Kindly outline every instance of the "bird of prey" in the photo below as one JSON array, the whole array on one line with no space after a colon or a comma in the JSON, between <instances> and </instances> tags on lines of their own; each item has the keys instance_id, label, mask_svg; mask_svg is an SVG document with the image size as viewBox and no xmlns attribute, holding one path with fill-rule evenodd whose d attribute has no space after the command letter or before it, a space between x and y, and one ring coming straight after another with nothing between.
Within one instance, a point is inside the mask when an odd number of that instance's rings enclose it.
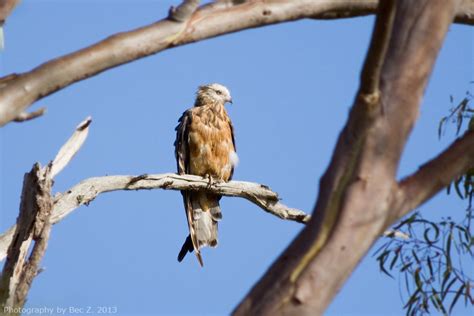
<instances>
[{"instance_id":1,"label":"bird of prey","mask_svg":"<svg viewBox=\"0 0 474 316\"><path fill-rule=\"evenodd\" d=\"M191 174L209 178L209 181L230 181L232 177L234 168L238 164L232 123L224 106L227 102L232 103L232 99L229 91L225 86L215 83L201 86L198 89L194 106L183 113L176 128L175 154L179 174ZM187 252L194 251L201 266L203 265L200 249L205 246L216 247L218 242L217 237L217 229L218 223L222 218L219 202L221 196L204 192L181 191L183 198L189 229L189 234L184 243L178 256L178 261L182 261Z\"/></svg>"}]
</instances>

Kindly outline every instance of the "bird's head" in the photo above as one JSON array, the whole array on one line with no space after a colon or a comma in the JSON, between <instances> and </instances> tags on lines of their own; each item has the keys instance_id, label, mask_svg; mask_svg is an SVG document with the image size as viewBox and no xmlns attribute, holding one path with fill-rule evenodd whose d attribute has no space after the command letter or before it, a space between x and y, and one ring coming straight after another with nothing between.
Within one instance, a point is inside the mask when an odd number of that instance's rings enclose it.
<instances>
[{"instance_id":1,"label":"bird's head","mask_svg":"<svg viewBox=\"0 0 474 316\"><path fill-rule=\"evenodd\" d=\"M232 98L228 89L224 86L220 84L215 83L211 84L205 85L199 87L197 93L196 105L201 105L210 103L213 104L219 104L223 105L228 102L232 104Z\"/></svg>"}]
</instances>

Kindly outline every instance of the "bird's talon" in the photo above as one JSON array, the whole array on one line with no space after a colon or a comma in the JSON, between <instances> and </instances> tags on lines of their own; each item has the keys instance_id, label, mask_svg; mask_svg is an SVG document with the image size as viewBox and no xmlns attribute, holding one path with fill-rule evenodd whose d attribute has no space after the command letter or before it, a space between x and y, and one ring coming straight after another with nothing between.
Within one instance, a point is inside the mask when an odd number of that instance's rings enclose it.
<instances>
[{"instance_id":1,"label":"bird's talon","mask_svg":"<svg viewBox=\"0 0 474 316\"><path fill-rule=\"evenodd\" d=\"M212 187L213 181L212 176L208 174L205 176L208 178L208 182L207 187L210 188Z\"/></svg>"}]
</instances>

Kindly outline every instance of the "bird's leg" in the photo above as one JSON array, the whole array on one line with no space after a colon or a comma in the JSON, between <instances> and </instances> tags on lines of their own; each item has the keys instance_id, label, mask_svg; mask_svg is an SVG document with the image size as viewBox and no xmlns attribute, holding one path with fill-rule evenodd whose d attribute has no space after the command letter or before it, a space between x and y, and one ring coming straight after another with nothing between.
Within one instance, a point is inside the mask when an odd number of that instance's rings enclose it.
<instances>
[{"instance_id":1,"label":"bird's leg","mask_svg":"<svg viewBox=\"0 0 474 316\"><path fill-rule=\"evenodd\" d=\"M210 174L206 174L206 176L205 176L208 180L208 182L207 187L210 188L212 187L213 181L212 176Z\"/></svg>"}]
</instances>

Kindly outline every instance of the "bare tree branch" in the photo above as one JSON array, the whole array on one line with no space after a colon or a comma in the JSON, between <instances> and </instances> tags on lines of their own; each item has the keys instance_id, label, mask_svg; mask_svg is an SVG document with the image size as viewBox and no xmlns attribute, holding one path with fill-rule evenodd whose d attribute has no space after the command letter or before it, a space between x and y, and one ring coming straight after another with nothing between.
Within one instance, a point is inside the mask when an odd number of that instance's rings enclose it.
<instances>
[{"instance_id":1,"label":"bare tree branch","mask_svg":"<svg viewBox=\"0 0 474 316\"><path fill-rule=\"evenodd\" d=\"M188 175L180 175L169 173L167 174L156 174L137 176L109 176L86 179L70 189L65 193L56 198L52 221L56 223L82 204L87 204L94 199L97 195L101 193L119 190L167 189L172 190L190 190L195 191L204 190L221 195L244 198L257 205L269 213L281 218L295 221L303 223L309 220L309 216L301 210L290 208L279 202L278 195L265 185L249 182L242 181L216 182L209 185L209 180L200 176Z\"/></svg>"},{"instance_id":2,"label":"bare tree branch","mask_svg":"<svg viewBox=\"0 0 474 316\"><path fill-rule=\"evenodd\" d=\"M296 0L290 1L272 0L260 1L224 1L202 6L190 16L188 15L196 5L197 1L186 1L182 8L183 16L173 20L167 18L156 23L135 30L114 35L98 43L73 53L55 59L45 63L30 71L5 82L0 90L0 127L13 120L35 101L71 84L95 75L110 68L174 47L250 28L307 18L349 17L375 12L377 1L362 1L342 0L338 1L328 0ZM464 0L458 11L458 21L462 23L474 23L474 0ZM184 17L190 17L182 24L176 21Z\"/></svg>"},{"instance_id":3,"label":"bare tree branch","mask_svg":"<svg viewBox=\"0 0 474 316\"><path fill-rule=\"evenodd\" d=\"M63 170L65 166L69 163L79 150L82 146L86 139L88 135L89 127L92 121L91 117L88 117L77 126L75 131L69 139L61 148L52 162L51 173L51 177L53 178Z\"/></svg>"},{"instance_id":4,"label":"bare tree branch","mask_svg":"<svg viewBox=\"0 0 474 316\"><path fill-rule=\"evenodd\" d=\"M53 210L51 220L51 224L56 224L82 205L87 205L96 198L99 194L113 191L124 190L145 190L156 189L179 190L207 190L217 194L236 197L241 197L246 199L257 205L269 213L283 219L294 221L306 224L311 217L303 211L288 207L280 202L277 193L270 190L267 186L255 183L241 181L221 182L214 183L210 186L207 178L191 175L179 175L170 173L168 174L155 174L136 176L110 176L91 178L82 181L64 193L55 195ZM0 261L6 256L6 250L11 241L16 227L14 225L0 236ZM389 236L394 233L388 230L384 235Z\"/></svg>"},{"instance_id":5,"label":"bare tree branch","mask_svg":"<svg viewBox=\"0 0 474 316\"><path fill-rule=\"evenodd\" d=\"M424 165L416 172L402 180L399 185L399 193L394 206L398 211L398 217L402 217L429 199L452 182L455 178L474 166L474 129L467 132L439 155Z\"/></svg>"},{"instance_id":6,"label":"bare tree branch","mask_svg":"<svg viewBox=\"0 0 474 316\"><path fill-rule=\"evenodd\" d=\"M43 107L33 112L23 112L12 121L16 122L22 122L31 120L43 115L46 113L46 108Z\"/></svg>"},{"instance_id":7,"label":"bare tree branch","mask_svg":"<svg viewBox=\"0 0 474 316\"><path fill-rule=\"evenodd\" d=\"M51 219L52 224L59 222L73 211L82 205L87 205L101 193L122 190L146 190L155 189L178 190L192 190L194 191L205 190L221 195L245 198L269 213L283 219L304 223L309 221L310 216L300 210L288 207L280 202L278 195L265 185L242 181L220 182L215 182L209 185L209 179L191 175L180 175L170 173L166 174L155 174L136 176L109 176L90 178L82 181L62 194L56 194ZM11 228L0 236L0 261L5 257L7 247L11 240L15 229Z\"/></svg>"},{"instance_id":8,"label":"bare tree branch","mask_svg":"<svg viewBox=\"0 0 474 316\"><path fill-rule=\"evenodd\" d=\"M404 239L406 240L410 238L410 235L400 231L394 230L386 230L383 235L383 236L391 238L395 238Z\"/></svg>"},{"instance_id":9,"label":"bare tree branch","mask_svg":"<svg viewBox=\"0 0 474 316\"><path fill-rule=\"evenodd\" d=\"M364 0L362 1L334 1L338 2L337 6L314 16L315 19L332 19L351 18L369 15L376 13L379 0ZM455 23L471 25L474 25L474 0L462 0L458 8L454 21Z\"/></svg>"},{"instance_id":10,"label":"bare tree branch","mask_svg":"<svg viewBox=\"0 0 474 316\"><path fill-rule=\"evenodd\" d=\"M8 257L4 266L0 281L0 307L5 314L19 314L14 310L23 307L31 284L39 269L39 264L41 259L45 253L51 227L50 219L53 202L51 195L52 178L50 176L50 167L41 168L39 164L35 164L30 172L25 175L20 211L13 240L8 250ZM26 260L32 239L35 241L34 245L28 260Z\"/></svg>"},{"instance_id":11,"label":"bare tree branch","mask_svg":"<svg viewBox=\"0 0 474 316\"><path fill-rule=\"evenodd\" d=\"M53 182L53 177L59 173L78 151L88 134L88 128L92 119L88 118L79 124L72 136L60 150L53 161L43 168L36 162L31 171L25 175L19 215L17 219L17 224L1 236L2 258L8 254L0 279L0 314L17 315L25 303L29 290L34 279L40 270L39 264L45 254L52 224L51 219L54 200L51 194L51 190ZM28 257L30 245L34 240L34 245Z\"/></svg>"}]
</instances>

